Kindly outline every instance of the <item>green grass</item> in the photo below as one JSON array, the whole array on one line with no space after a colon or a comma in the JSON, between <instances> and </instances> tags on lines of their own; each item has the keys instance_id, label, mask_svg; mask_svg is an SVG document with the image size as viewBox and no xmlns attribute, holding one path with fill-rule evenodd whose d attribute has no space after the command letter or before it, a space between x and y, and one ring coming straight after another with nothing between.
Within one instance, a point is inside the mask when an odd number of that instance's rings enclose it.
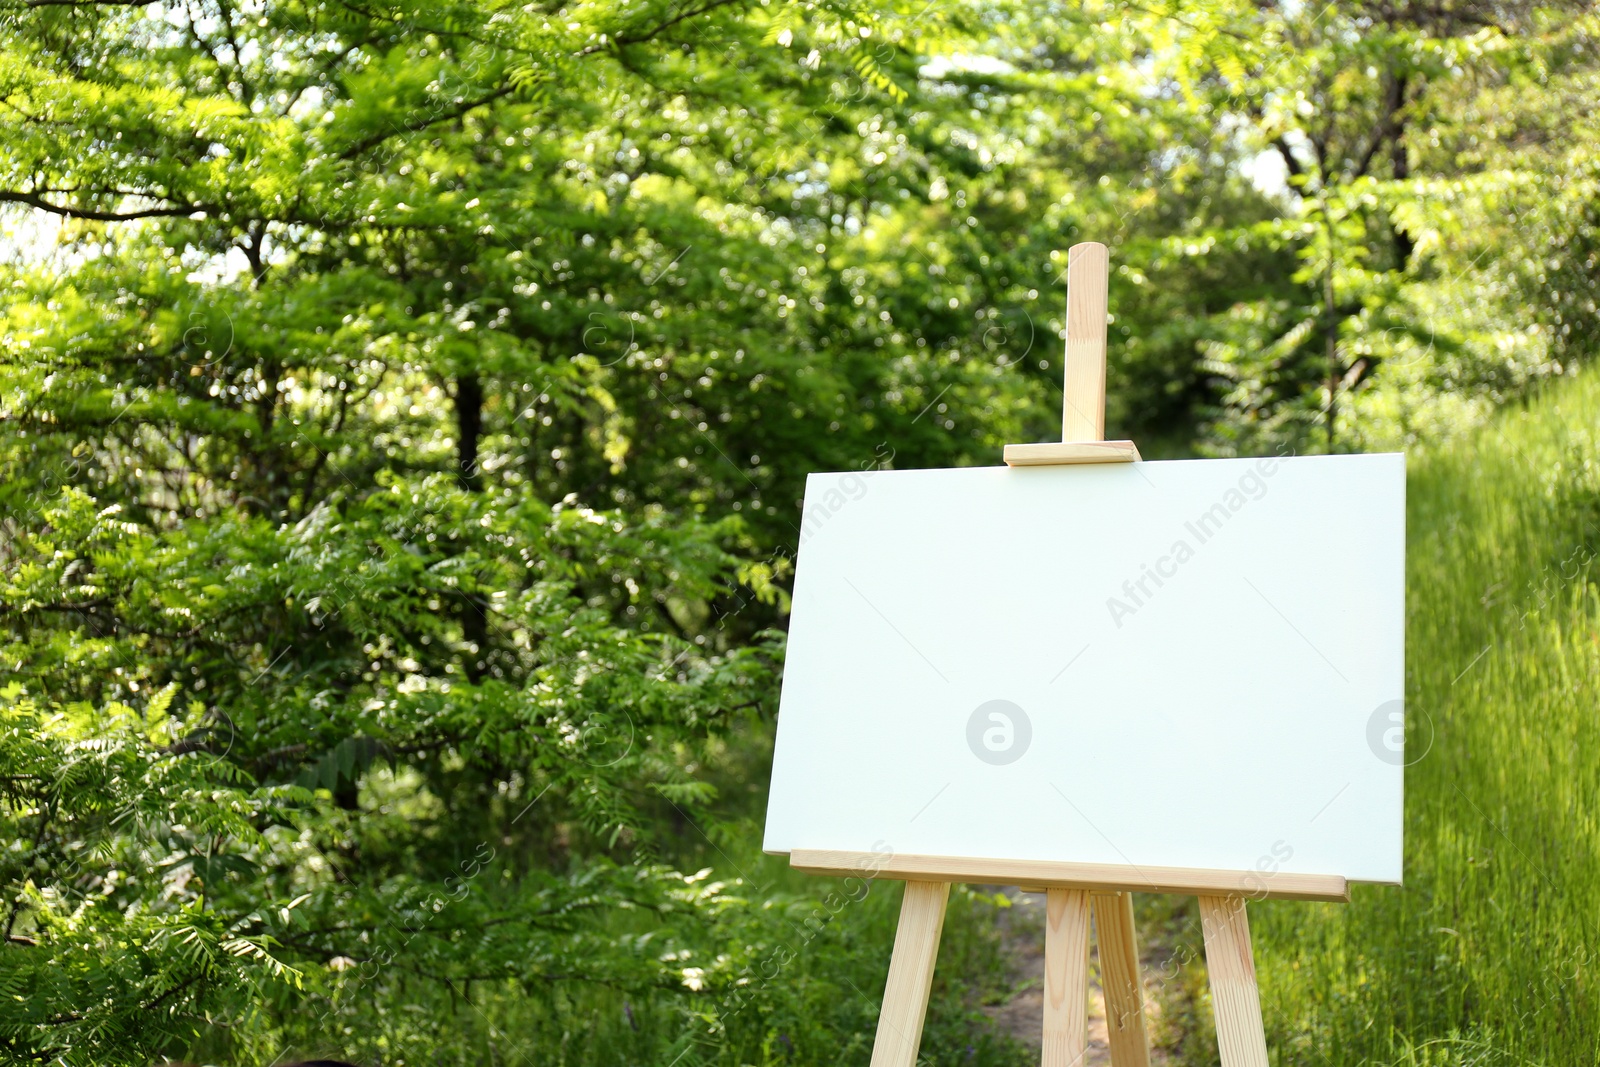
<instances>
[{"instance_id":1,"label":"green grass","mask_svg":"<svg viewBox=\"0 0 1600 1067\"><path fill-rule=\"evenodd\" d=\"M1407 758L1421 756L1406 772L1404 888L1357 887L1349 906L1269 903L1251 909L1269 1045L1274 1064L1591 1065L1600 1062L1600 975L1593 970L1600 923L1600 566L1600 375L1589 374L1553 387L1451 447L1412 457L1408 489Z\"/></svg>"}]
</instances>

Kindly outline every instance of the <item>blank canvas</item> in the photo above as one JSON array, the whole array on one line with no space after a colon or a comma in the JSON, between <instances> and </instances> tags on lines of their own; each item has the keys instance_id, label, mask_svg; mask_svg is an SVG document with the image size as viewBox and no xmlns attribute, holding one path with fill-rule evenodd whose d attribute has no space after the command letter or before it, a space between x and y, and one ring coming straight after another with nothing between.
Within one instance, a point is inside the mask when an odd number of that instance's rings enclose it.
<instances>
[{"instance_id":1,"label":"blank canvas","mask_svg":"<svg viewBox=\"0 0 1600 1067\"><path fill-rule=\"evenodd\" d=\"M1375 455L812 474L807 484L765 840L769 853L808 849L1340 875L1354 881L1398 883L1402 877L1404 457Z\"/></svg>"}]
</instances>

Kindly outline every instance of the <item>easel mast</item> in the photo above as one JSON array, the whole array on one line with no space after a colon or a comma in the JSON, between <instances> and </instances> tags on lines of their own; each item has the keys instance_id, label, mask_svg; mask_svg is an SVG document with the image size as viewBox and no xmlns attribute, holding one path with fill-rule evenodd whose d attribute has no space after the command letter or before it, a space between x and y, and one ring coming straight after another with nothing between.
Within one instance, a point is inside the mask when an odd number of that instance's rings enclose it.
<instances>
[{"instance_id":1,"label":"easel mast","mask_svg":"<svg viewBox=\"0 0 1600 1067\"><path fill-rule=\"evenodd\" d=\"M1148 1067L1149 1057L1131 891L1195 893L1199 899L1222 1067L1267 1067L1268 1062L1245 906L1245 896L1346 900L1349 892L1342 878L1276 875L1269 879L1252 872L1181 870L942 857L895 856L873 868L882 876L907 880L871 1063L873 1067L915 1067L950 886L953 880L1044 887L1047 901L1041 1067L1081 1067L1087 1052L1088 957L1091 908L1098 940L1113 1067ZM1104 420L1109 253L1102 243L1081 243L1070 247L1062 443L1007 444L1003 457L1010 467L1136 461L1139 454L1132 441L1104 441ZM851 873L865 858L851 854L794 850L791 865L818 873Z\"/></svg>"},{"instance_id":2,"label":"easel mast","mask_svg":"<svg viewBox=\"0 0 1600 1067\"><path fill-rule=\"evenodd\" d=\"M1103 244L1088 242L1072 246L1068 253L1068 292L1063 399L1062 442L1005 445L1004 460L1010 466L1022 466L1137 461L1140 457L1132 440L1104 441L1104 427L1108 302L1108 251Z\"/></svg>"}]
</instances>

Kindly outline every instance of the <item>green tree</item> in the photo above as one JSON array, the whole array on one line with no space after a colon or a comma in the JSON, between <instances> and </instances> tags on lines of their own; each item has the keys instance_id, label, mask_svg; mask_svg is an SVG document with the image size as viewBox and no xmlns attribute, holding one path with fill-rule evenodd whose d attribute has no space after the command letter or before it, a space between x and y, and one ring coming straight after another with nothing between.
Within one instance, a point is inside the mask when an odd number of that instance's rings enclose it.
<instances>
[{"instance_id":1,"label":"green tree","mask_svg":"<svg viewBox=\"0 0 1600 1067\"><path fill-rule=\"evenodd\" d=\"M1223 227L1182 250L1190 256L1256 244L1294 257L1281 283L1222 308L1201 346L1203 363L1220 388L1200 430L1210 449L1232 454L1277 443L1328 451L1414 441L1474 418L1562 368L1557 336L1538 326L1560 300L1530 277L1523 257L1556 230L1581 244L1569 208L1589 195L1559 171L1587 146L1557 162L1529 135L1593 79L1594 18L1581 6L1560 4L1174 4L1158 13L1170 35L1174 80L1257 157L1254 168L1282 185L1271 217ZM1565 302L1568 317L1590 315L1584 298Z\"/></svg>"},{"instance_id":2,"label":"green tree","mask_svg":"<svg viewBox=\"0 0 1600 1067\"><path fill-rule=\"evenodd\" d=\"M918 168L979 155L965 143L910 140L959 103L920 95L907 30L848 9L604 4L565 14L516 7L65 3L8 11L1 200L60 222L55 256L26 255L8 271L4 309L5 623L15 642L15 714L151 736L171 699L189 709L176 732L132 752L90 823L57 817L65 756L21 755L34 777L8 794L9 840L28 857L6 880L18 939L0 956L13 989L87 945L59 915L136 914L142 933L82 979L104 998L99 1016L83 1014L83 984L50 984L3 1023L17 1057L130 1064L184 1048L270 1060L273 1042L469 1060L500 1024L450 1039L458 1001L506 1000L535 1041L556 1041L590 1011L624 1009L636 1051L700 1042L731 1057L777 1040L770 1017L821 995L768 984L732 1030L714 1001L679 1019L677 1010L727 992L790 926L783 890L745 885L731 859L770 737L781 609L809 469L966 461L999 450L1038 392L991 358L961 270L899 277L900 249L885 243ZM129 816L176 803L147 779L229 782L209 794L232 821L130 824ZM847 1013L782 1031L791 1046L864 1029L855 1000ZM125 867L58 863L58 858L137 854ZM572 1053L594 1063L625 1053L602 1043ZM708 855L726 877L680 874ZM204 919L207 940L163 929ZM929 414L941 399L965 421Z\"/></svg>"}]
</instances>

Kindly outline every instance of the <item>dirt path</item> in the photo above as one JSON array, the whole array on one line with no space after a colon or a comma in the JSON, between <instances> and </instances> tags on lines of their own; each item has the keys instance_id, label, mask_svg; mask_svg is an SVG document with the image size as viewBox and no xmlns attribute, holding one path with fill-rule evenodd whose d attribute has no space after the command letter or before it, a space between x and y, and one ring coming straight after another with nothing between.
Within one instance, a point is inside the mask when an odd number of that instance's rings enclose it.
<instances>
[{"instance_id":1,"label":"dirt path","mask_svg":"<svg viewBox=\"0 0 1600 1067\"><path fill-rule=\"evenodd\" d=\"M999 921L1003 949L1010 958L1016 990L1006 1002L983 1009L1004 1032L1035 1049L1040 1046L1043 997L1044 922L1045 896L1040 893L1025 893L1009 888L1002 890L1014 903L1002 913ZM1157 1043L1163 1032L1160 1001L1154 994L1152 977L1165 970L1172 953L1162 945L1149 943L1140 938L1141 973L1145 987L1145 1010L1148 1030L1152 1037L1151 1067L1172 1067L1174 1062L1167 1050ZM1092 945L1088 1056L1085 1067L1108 1067L1110 1059L1104 998L1098 980L1098 965Z\"/></svg>"}]
</instances>

